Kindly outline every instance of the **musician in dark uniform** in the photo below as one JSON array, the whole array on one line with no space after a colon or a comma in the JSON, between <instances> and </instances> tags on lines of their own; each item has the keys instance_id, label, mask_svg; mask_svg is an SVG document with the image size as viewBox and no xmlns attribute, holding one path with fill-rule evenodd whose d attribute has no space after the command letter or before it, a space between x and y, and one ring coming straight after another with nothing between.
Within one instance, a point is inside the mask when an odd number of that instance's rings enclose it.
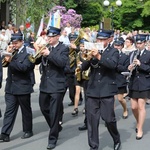
<instances>
[{"instance_id":1,"label":"musician in dark uniform","mask_svg":"<svg viewBox=\"0 0 150 150\"><path fill-rule=\"evenodd\" d=\"M3 74L2 69L2 62L1 53L0 55L0 89L2 86L2 78ZM2 117L1 110L0 108L0 117Z\"/></svg>"},{"instance_id":2,"label":"musician in dark uniform","mask_svg":"<svg viewBox=\"0 0 150 150\"><path fill-rule=\"evenodd\" d=\"M8 75L6 81L5 92L5 96L6 108L4 116L3 125L1 131L0 140L2 140L5 142L9 142L10 138L9 137L14 125L19 106L20 106L22 114L22 119L23 129L24 135L20 138L24 139L29 138L33 136L32 127L32 119L31 98L31 93L33 92L34 74L34 64L33 64L29 61L28 57L30 53L26 47L24 46L23 35L19 33L15 33L17 34L13 34L11 40L12 44L8 46L7 51L13 53L12 56L6 56L3 58L7 63L4 65L8 67Z\"/></svg>"},{"instance_id":3,"label":"musician in dark uniform","mask_svg":"<svg viewBox=\"0 0 150 150\"><path fill-rule=\"evenodd\" d=\"M87 130L87 113L86 108L87 104L86 106L87 99L86 92L87 94L86 90L87 92L87 86L89 78L90 72L90 68L88 68L88 70L80 72L77 71L78 69L78 65L77 65L76 72L76 88L80 90L81 90L81 87L83 87L84 97L85 102L85 106L84 108L85 112L84 115L85 113L84 124L82 126L78 127L78 130L81 131ZM83 39L80 40L80 46L79 44L80 49L80 53L79 51L77 59L77 64L78 64L82 63L84 60L88 59L88 57L89 51L84 48L84 42L89 42L87 40ZM76 103L77 99L77 97L75 100L75 105L77 102ZM77 92L76 94L75 98L77 96ZM76 104L75 106L77 106Z\"/></svg>"},{"instance_id":4,"label":"musician in dark uniform","mask_svg":"<svg viewBox=\"0 0 150 150\"><path fill-rule=\"evenodd\" d=\"M129 96L131 99L131 106L133 114L136 120L136 133L137 131L136 139L138 140L142 139L143 135L143 127L145 120L146 113L145 106L147 97L148 98L150 98L150 51L146 50L145 46L146 42L146 35L142 34L140 34L135 36L135 43L137 50L132 52L130 56L130 62L132 62L128 67L128 68L132 73L129 84Z\"/></svg>"},{"instance_id":5,"label":"musician in dark uniform","mask_svg":"<svg viewBox=\"0 0 150 150\"><path fill-rule=\"evenodd\" d=\"M79 49L74 43L74 42L77 38L78 36L75 34L71 35L69 37L70 42L69 51L69 58L68 63L65 69L66 74L67 78L67 83L69 91L69 97L71 101L68 105L68 106L72 106L74 105L75 97L76 90L75 87L75 76L76 62L76 58L78 51L79 53ZM83 100L81 91L80 93L80 97L79 104L77 105L81 105Z\"/></svg>"},{"instance_id":6,"label":"musician in dark uniform","mask_svg":"<svg viewBox=\"0 0 150 150\"><path fill-rule=\"evenodd\" d=\"M122 50L124 46L124 40L121 36L120 38L116 38L114 42L114 48L118 49L119 53L119 59L116 70L116 79L118 88L118 92L117 97L118 101L119 101L123 108L123 113L122 117L123 119L127 119L128 117L128 111L126 101L124 98L124 94L128 93L127 92L127 82L125 77L122 73L121 75L122 72L127 72L128 70L129 62L129 58L127 54L126 56L126 54L122 52Z\"/></svg>"},{"instance_id":7,"label":"musician in dark uniform","mask_svg":"<svg viewBox=\"0 0 150 150\"><path fill-rule=\"evenodd\" d=\"M83 87L84 95L85 103L86 101L86 94L87 84L89 77L90 67L88 70L84 71L81 72L79 68L78 70L78 65L81 64L84 58L82 58L82 54L85 54L84 44L85 40L87 43L88 38L87 40L85 39L81 39L80 42L79 47L80 51L77 53L76 62L75 78L75 89L76 87L75 100L74 109L72 113L72 116L77 116L78 114L78 105L80 97L81 89L81 87Z\"/></svg>"},{"instance_id":8,"label":"musician in dark uniform","mask_svg":"<svg viewBox=\"0 0 150 150\"><path fill-rule=\"evenodd\" d=\"M99 52L97 49L92 49L91 55L93 56L90 61L84 61L81 67L81 70L85 70L91 67L90 79L89 80L87 90L87 118L88 136L88 140L90 148L90 150L98 150L99 144L99 127L98 129L100 117L106 122L107 128L114 141L114 150L119 150L121 145L120 137L119 133L117 129L117 125L115 116L114 107L114 96L117 92L116 73L116 68L118 63L119 53L116 49L109 47L110 38L110 34L104 31L99 31L97 35L97 42L102 42L104 45L104 50Z\"/></svg>"},{"instance_id":9,"label":"musician in dark uniform","mask_svg":"<svg viewBox=\"0 0 150 150\"><path fill-rule=\"evenodd\" d=\"M64 95L64 93L66 90L66 78L64 69L69 58L68 57L69 48L63 44L59 42L60 32L61 30L57 28L53 27L49 27L47 34L48 38L48 43L49 41L50 46L49 48L45 47L41 52L42 57L36 60L36 63L41 63L42 67L42 72L43 72L41 77L40 90L39 100L40 108L49 126L50 130L48 140L48 144L47 149L52 149L56 147L56 145L58 138L59 132L60 132L62 128L60 124L59 123L62 103Z\"/></svg>"}]
</instances>

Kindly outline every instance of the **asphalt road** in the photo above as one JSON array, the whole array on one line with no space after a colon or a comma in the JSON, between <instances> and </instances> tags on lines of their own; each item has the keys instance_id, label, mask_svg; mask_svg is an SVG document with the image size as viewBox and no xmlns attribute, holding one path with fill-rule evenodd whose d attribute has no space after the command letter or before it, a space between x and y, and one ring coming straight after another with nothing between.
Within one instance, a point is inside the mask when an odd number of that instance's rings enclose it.
<instances>
[{"instance_id":1,"label":"asphalt road","mask_svg":"<svg viewBox=\"0 0 150 150\"><path fill-rule=\"evenodd\" d=\"M5 143L0 141L0 150L46 150L48 142L48 138L49 130L48 125L47 125L43 116L40 111L38 102L39 88L40 77L38 69L35 69L36 79L37 83L34 87L35 91L32 95L32 99L33 121L33 128L34 136L28 139L21 139L22 134L22 123L20 109L19 110L14 127L10 137L12 141ZM79 131L78 128L79 126L83 125L84 116L82 112L84 105L79 106L79 113L77 117L72 117L71 112L73 111L73 107L68 107L68 103L70 102L69 97L67 92L64 99L64 108L63 129L60 133L58 141L55 150L89 150L88 142L87 137L87 131ZM122 119L122 109L119 103L116 100L116 108L115 106L116 117L118 121L118 128L121 136L122 146L122 150L150 150L150 106L146 106L147 113L146 120L144 126L144 135L143 139L139 141L135 139L136 135L135 130L135 120L132 114L130 107L130 103L128 100L127 103L129 111L129 115L128 119ZM106 128L103 121L101 119L99 129L99 137L100 143L99 150L113 150L113 141ZM5 110L4 93L5 82L6 74L6 69L4 69L4 74L3 87L0 91L0 107L3 114ZM2 126L3 116L0 120L0 129Z\"/></svg>"}]
</instances>

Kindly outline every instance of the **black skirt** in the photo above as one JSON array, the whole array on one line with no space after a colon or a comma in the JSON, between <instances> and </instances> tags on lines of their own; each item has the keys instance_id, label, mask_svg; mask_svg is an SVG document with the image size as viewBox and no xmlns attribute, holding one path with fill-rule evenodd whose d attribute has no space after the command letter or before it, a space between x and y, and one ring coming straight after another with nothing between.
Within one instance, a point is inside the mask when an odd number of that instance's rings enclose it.
<instances>
[{"instance_id":1,"label":"black skirt","mask_svg":"<svg viewBox=\"0 0 150 150\"><path fill-rule=\"evenodd\" d=\"M75 76L75 86L82 86L83 80L79 81L78 82Z\"/></svg>"},{"instance_id":2,"label":"black skirt","mask_svg":"<svg viewBox=\"0 0 150 150\"><path fill-rule=\"evenodd\" d=\"M125 87L119 87L118 90L118 94L123 94L127 93L127 88Z\"/></svg>"},{"instance_id":3,"label":"black skirt","mask_svg":"<svg viewBox=\"0 0 150 150\"><path fill-rule=\"evenodd\" d=\"M136 91L130 90L129 93L129 97L132 98L140 98L145 99L146 98L150 98L150 90L142 91Z\"/></svg>"}]
</instances>

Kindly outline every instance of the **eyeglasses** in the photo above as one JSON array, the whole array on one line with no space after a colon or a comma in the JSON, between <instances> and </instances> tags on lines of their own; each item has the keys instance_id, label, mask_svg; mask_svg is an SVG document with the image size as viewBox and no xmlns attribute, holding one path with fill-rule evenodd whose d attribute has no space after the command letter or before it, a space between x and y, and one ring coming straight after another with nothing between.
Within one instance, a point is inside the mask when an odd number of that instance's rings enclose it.
<instances>
[{"instance_id":1,"label":"eyeglasses","mask_svg":"<svg viewBox=\"0 0 150 150\"><path fill-rule=\"evenodd\" d=\"M137 42L139 43L135 43L138 44L144 44L141 42Z\"/></svg>"}]
</instances>

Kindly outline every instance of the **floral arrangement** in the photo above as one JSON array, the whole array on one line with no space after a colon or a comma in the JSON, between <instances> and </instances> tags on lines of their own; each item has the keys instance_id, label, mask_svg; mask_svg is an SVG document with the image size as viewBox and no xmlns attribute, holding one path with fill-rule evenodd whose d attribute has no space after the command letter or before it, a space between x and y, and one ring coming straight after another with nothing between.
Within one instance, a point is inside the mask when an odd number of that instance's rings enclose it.
<instances>
[{"instance_id":1,"label":"floral arrangement","mask_svg":"<svg viewBox=\"0 0 150 150\"><path fill-rule=\"evenodd\" d=\"M50 10L50 13L54 13L58 10L59 10L61 18L61 25L59 26L64 27L65 27L67 23L70 23L71 26L78 28L80 28L82 19L82 17L79 13L78 15L74 9L69 9L68 12L64 6L56 6L54 7Z\"/></svg>"}]
</instances>

